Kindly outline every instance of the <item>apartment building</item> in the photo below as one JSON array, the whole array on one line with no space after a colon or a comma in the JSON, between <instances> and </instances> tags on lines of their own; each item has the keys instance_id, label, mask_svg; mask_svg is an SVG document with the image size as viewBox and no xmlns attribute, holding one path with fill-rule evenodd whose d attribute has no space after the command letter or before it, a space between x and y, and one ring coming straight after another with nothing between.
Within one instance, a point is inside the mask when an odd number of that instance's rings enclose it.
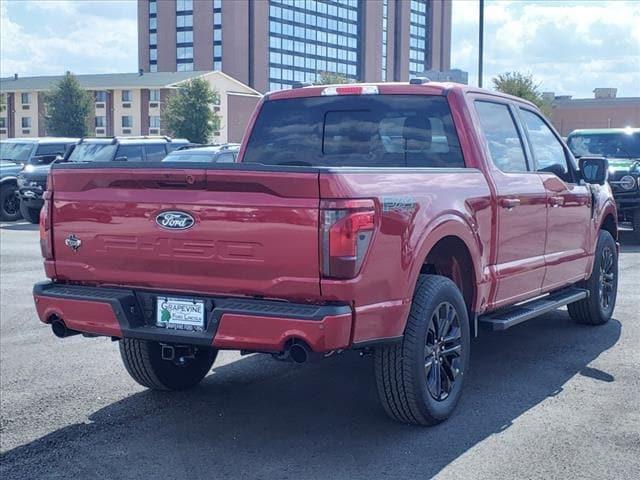
<instances>
[{"instance_id":1,"label":"apartment building","mask_svg":"<svg viewBox=\"0 0 640 480\"><path fill-rule=\"evenodd\" d=\"M249 118L261 96L257 91L221 72L204 71L147 73L146 72L85 75L76 76L82 87L91 92L94 98L94 107L91 120L94 136L112 136L157 135L167 133L162 123L162 109L168 97L185 82L197 77L205 79L219 94L219 104L213 107L221 117L221 127L212 140L218 142L239 142ZM44 94L53 89L63 76L15 77L0 78L0 93L3 99L0 114L0 138L46 136L44 117Z\"/></svg>"},{"instance_id":2,"label":"apartment building","mask_svg":"<svg viewBox=\"0 0 640 480\"><path fill-rule=\"evenodd\" d=\"M382 81L407 81L410 77L422 75L425 70L449 70L451 51L451 0L138 0L138 33L139 67L146 72L167 72L197 70L211 70L222 71L261 92L290 87L296 82L314 82L322 72L338 73L353 80L377 82Z\"/></svg>"}]
</instances>

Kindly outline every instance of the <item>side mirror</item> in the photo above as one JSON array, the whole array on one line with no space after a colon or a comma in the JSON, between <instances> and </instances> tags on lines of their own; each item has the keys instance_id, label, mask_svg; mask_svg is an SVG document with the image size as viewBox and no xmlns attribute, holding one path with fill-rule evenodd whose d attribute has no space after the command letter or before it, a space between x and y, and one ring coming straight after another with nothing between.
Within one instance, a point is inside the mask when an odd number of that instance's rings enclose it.
<instances>
[{"instance_id":1,"label":"side mirror","mask_svg":"<svg viewBox=\"0 0 640 480\"><path fill-rule=\"evenodd\" d=\"M582 178L588 183L593 184L604 185L608 177L608 160L603 157L581 157L579 160L579 167Z\"/></svg>"},{"instance_id":2,"label":"side mirror","mask_svg":"<svg viewBox=\"0 0 640 480\"><path fill-rule=\"evenodd\" d=\"M127 156L117 156L119 157L115 157L114 160L115 161L120 162L129 160Z\"/></svg>"}]
</instances>

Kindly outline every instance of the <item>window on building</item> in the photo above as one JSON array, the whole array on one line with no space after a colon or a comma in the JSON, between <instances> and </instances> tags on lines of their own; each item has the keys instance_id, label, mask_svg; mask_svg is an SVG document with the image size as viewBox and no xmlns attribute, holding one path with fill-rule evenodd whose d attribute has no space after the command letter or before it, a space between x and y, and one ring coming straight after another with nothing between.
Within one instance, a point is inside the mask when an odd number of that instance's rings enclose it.
<instances>
[{"instance_id":1,"label":"window on building","mask_svg":"<svg viewBox=\"0 0 640 480\"><path fill-rule=\"evenodd\" d=\"M194 65L193 67L193 63L178 63L177 66L177 71L193 71Z\"/></svg>"},{"instance_id":2,"label":"window on building","mask_svg":"<svg viewBox=\"0 0 640 480\"><path fill-rule=\"evenodd\" d=\"M98 128L102 128L106 127L106 117L104 116L96 116L95 119L95 127Z\"/></svg>"},{"instance_id":3,"label":"window on building","mask_svg":"<svg viewBox=\"0 0 640 480\"><path fill-rule=\"evenodd\" d=\"M193 11L193 0L176 0L176 10L177 12L186 11Z\"/></svg>"},{"instance_id":4,"label":"window on building","mask_svg":"<svg viewBox=\"0 0 640 480\"><path fill-rule=\"evenodd\" d=\"M156 0L150 0L149 7L149 13L152 14L157 14L157 5Z\"/></svg>"},{"instance_id":5,"label":"window on building","mask_svg":"<svg viewBox=\"0 0 640 480\"><path fill-rule=\"evenodd\" d=\"M409 40L409 71L410 77L422 75L427 68L429 61L426 48L428 17L430 13L428 10L428 0L410 0L410 17Z\"/></svg>"},{"instance_id":6,"label":"window on building","mask_svg":"<svg viewBox=\"0 0 640 480\"><path fill-rule=\"evenodd\" d=\"M152 128L160 128L160 116L149 116L149 127Z\"/></svg>"},{"instance_id":7,"label":"window on building","mask_svg":"<svg viewBox=\"0 0 640 480\"><path fill-rule=\"evenodd\" d=\"M150 51L150 60L153 61L157 61L157 49L155 48L151 48Z\"/></svg>"},{"instance_id":8,"label":"window on building","mask_svg":"<svg viewBox=\"0 0 640 480\"><path fill-rule=\"evenodd\" d=\"M101 102L103 103L107 101L107 92L105 91L96 91L95 94L95 101L97 102Z\"/></svg>"},{"instance_id":9,"label":"window on building","mask_svg":"<svg viewBox=\"0 0 640 480\"><path fill-rule=\"evenodd\" d=\"M177 50L177 58L178 60L187 59L192 59L193 57L193 47L178 47Z\"/></svg>"},{"instance_id":10,"label":"window on building","mask_svg":"<svg viewBox=\"0 0 640 480\"><path fill-rule=\"evenodd\" d=\"M0 117L0 127L1 129L5 129L7 124L7 120L6 117Z\"/></svg>"},{"instance_id":11,"label":"window on building","mask_svg":"<svg viewBox=\"0 0 640 480\"><path fill-rule=\"evenodd\" d=\"M157 33L150 33L149 36L149 41L150 45L157 45Z\"/></svg>"},{"instance_id":12,"label":"window on building","mask_svg":"<svg viewBox=\"0 0 640 480\"><path fill-rule=\"evenodd\" d=\"M155 72L159 71L157 69L157 67L158 69L157 64L151 64L149 70L151 72Z\"/></svg>"},{"instance_id":13,"label":"window on building","mask_svg":"<svg viewBox=\"0 0 640 480\"><path fill-rule=\"evenodd\" d=\"M476 101L475 106L489 151L493 163L503 172L522 172L528 170L522 142L508 106L504 104L480 101Z\"/></svg>"},{"instance_id":14,"label":"window on building","mask_svg":"<svg viewBox=\"0 0 640 480\"><path fill-rule=\"evenodd\" d=\"M121 95L122 93L122 102L131 102L132 100L132 95L130 90L122 90Z\"/></svg>"},{"instance_id":15,"label":"window on building","mask_svg":"<svg viewBox=\"0 0 640 480\"><path fill-rule=\"evenodd\" d=\"M32 124L32 120L31 117L21 117L21 126L23 129L27 129L31 128Z\"/></svg>"},{"instance_id":16,"label":"window on building","mask_svg":"<svg viewBox=\"0 0 640 480\"><path fill-rule=\"evenodd\" d=\"M193 31L177 31L176 34L176 42L179 44L189 43L193 43Z\"/></svg>"},{"instance_id":17,"label":"window on building","mask_svg":"<svg viewBox=\"0 0 640 480\"><path fill-rule=\"evenodd\" d=\"M149 92L149 100L152 102L159 102L160 100L160 90L158 89L151 89Z\"/></svg>"},{"instance_id":18,"label":"window on building","mask_svg":"<svg viewBox=\"0 0 640 480\"><path fill-rule=\"evenodd\" d=\"M125 128L132 128L133 126L133 117L131 116L122 116L122 127Z\"/></svg>"},{"instance_id":19,"label":"window on building","mask_svg":"<svg viewBox=\"0 0 640 480\"><path fill-rule=\"evenodd\" d=\"M149 20L149 29L152 30L157 30L157 18L155 17L151 17Z\"/></svg>"},{"instance_id":20,"label":"window on building","mask_svg":"<svg viewBox=\"0 0 640 480\"><path fill-rule=\"evenodd\" d=\"M190 15L177 15L176 20L176 26L179 28L184 28L193 27L193 15L189 14Z\"/></svg>"},{"instance_id":21,"label":"window on building","mask_svg":"<svg viewBox=\"0 0 640 480\"><path fill-rule=\"evenodd\" d=\"M23 105L30 104L31 102L31 94L29 93L24 92L22 93L21 94L21 102Z\"/></svg>"}]
</instances>

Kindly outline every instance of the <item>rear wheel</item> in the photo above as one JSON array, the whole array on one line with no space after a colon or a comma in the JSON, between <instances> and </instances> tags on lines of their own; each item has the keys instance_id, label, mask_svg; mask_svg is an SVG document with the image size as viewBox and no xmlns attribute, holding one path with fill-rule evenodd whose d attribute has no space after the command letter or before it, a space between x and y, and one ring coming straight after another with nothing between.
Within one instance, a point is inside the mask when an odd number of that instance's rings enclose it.
<instances>
[{"instance_id":1,"label":"rear wheel","mask_svg":"<svg viewBox=\"0 0 640 480\"><path fill-rule=\"evenodd\" d=\"M636 241L640 243L640 208L633 211L632 216L633 235Z\"/></svg>"},{"instance_id":2,"label":"rear wheel","mask_svg":"<svg viewBox=\"0 0 640 480\"><path fill-rule=\"evenodd\" d=\"M568 305L569 314L576 322L585 324L598 325L606 323L612 317L617 295L618 273L618 260L617 249L615 241L609 232L601 230L599 234L592 273L586 281L580 282L578 286L589 290L589 297Z\"/></svg>"},{"instance_id":3,"label":"rear wheel","mask_svg":"<svg viewBox=\"0 0 640 480\"><path fill-rule=\"evenodd\" d=\"M465 377L468 372L470 348L470 330L467 312L463 297L456 285L448 278L432 275L421 275L418 280L402 343L375 349L375 368L377 388L382 405L390 417L401 422L422 425L434 425L444 420L452 413L460 398Z\"/></svg>"},{"instance_id":4,"label":"rear wheel","mask_svg":"<svg viewBox=\"0 0 640 480\"><path fill-rule=\"evenodd\" d=\"M209 371L217 355L217 350L205 347L176 347L176 357L170 360L162 359L162 345L158 342L124 338L120 340L120 352L126 370L136 382L145 387L157 390L184 390L195 386L204 378Z\"/></svg>"},{"instance_id":5,"label":"rear wheel","mask_svg":"<svg viewBox=\"0 0 640 480\"><path fill-rule=\"evenodd\" d=\"M19 207L20 203L16 195L17 186L13 184L5 184L0 189L0 220L5 221L14 221L19 219L21 215Z\"/></svg>"},{"instance_id":6,"label":"rear wheel","mask_svg":"<svg viewBox=\"0 0 640 480\"><path fill-rule=\"evenodd\" d=\"M36 208L32 208L27 206L21 202L19 208L23 218L29 222L35 224L39 223L39 219L40 209Z\"/></svg>"}]
</instances>

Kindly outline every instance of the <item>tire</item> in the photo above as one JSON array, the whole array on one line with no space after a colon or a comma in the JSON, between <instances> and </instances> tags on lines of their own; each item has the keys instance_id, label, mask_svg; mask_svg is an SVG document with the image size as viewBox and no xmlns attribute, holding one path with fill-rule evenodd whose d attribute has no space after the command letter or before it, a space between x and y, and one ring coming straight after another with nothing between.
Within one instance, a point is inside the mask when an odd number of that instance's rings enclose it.
<instances>
[{"instance_id":1,"label":"tire","mask_svg":"<svg viewBox=\"0 0 640 480\"><path fill-rule=\"evenodd\" d=\"M210 348L196 347L195 352L195 357L190 359L184 364L180 364L176 361L163 360L161 353L162 348L160 343L151 341L124 338L119 341L120 352L126 370L135 381L145 387L156 390L182 390L191 388L198 384L208 373L217 355L217 350Z\"/></svg>"},{"instance_id":2,"label":"tire","mask_svg":"<svg viewBox=\"0 0 640 480\"><path fill-rule=\"evenodd\" d=\"M20 211L24 219L33 224L39 224L40 209L28 207L24 203L20 202Z\"/></svg>"},{"instance_id":3,"label":"tire","mask_svg":"<svg viewBox=\"0 0 640 480\"><path fill-rule=\"evenodd\" d=\"M21 218L21 213L19 207L19 200L15 194L17 189L16 185L10 183L2 186L0 189L0 220L5 221L15 221Z\"/></svg>"},{"instance_id":4,"label":"tire","mask_svg":"<svg viewBox=\"0 0 640 480\"><path fill-rule=\"evenodd\" d=\"M465 377L468 373L470 353L470 329L466 306L461 293L454 283L447 278L434 275L421 275L418 280L402 343L377 348L374 353L375 374L379 398L388 416L400 422L419 425L434 425L448 418L455 408L460 398ZM438 332L436 319L444 316L451 320L448 328L443 326L444 332ZM439 344L438 337L448 337L450 341ZM439 389L436 379L437 375L441 375ZM436 357L439 352L443 353L442 357ZM449 391L443 392L448 385ZM451 308L455 316L451 315Z\"/></svg>"},{"instance_id":5,"label":"tire","mask_svg":"<svg viewBox=\"0 0 640 480\"><path fill-rule=\"evenodd\" d=\"M588 297L568 305L568 310L572 319L579 323L593 325L601 325L607 322L612 316L617 296L618 272L618 254L615 241L609 232L602 230L599 233L592 273L587 280L577 284L578 287L586 289L589 293ZM603 292L608 292L608 300L604 301Z\"/></svg>"},{"instance_id":6,"label":"tire","mask_svg":"<svg viewBox=\"0 0 640 480\"><path fill-rule=\"evenodd\" d=\"M633 237L637 243L640 243L640 208L633 211L632 215Z\"/></svg>"}]
</instances>

